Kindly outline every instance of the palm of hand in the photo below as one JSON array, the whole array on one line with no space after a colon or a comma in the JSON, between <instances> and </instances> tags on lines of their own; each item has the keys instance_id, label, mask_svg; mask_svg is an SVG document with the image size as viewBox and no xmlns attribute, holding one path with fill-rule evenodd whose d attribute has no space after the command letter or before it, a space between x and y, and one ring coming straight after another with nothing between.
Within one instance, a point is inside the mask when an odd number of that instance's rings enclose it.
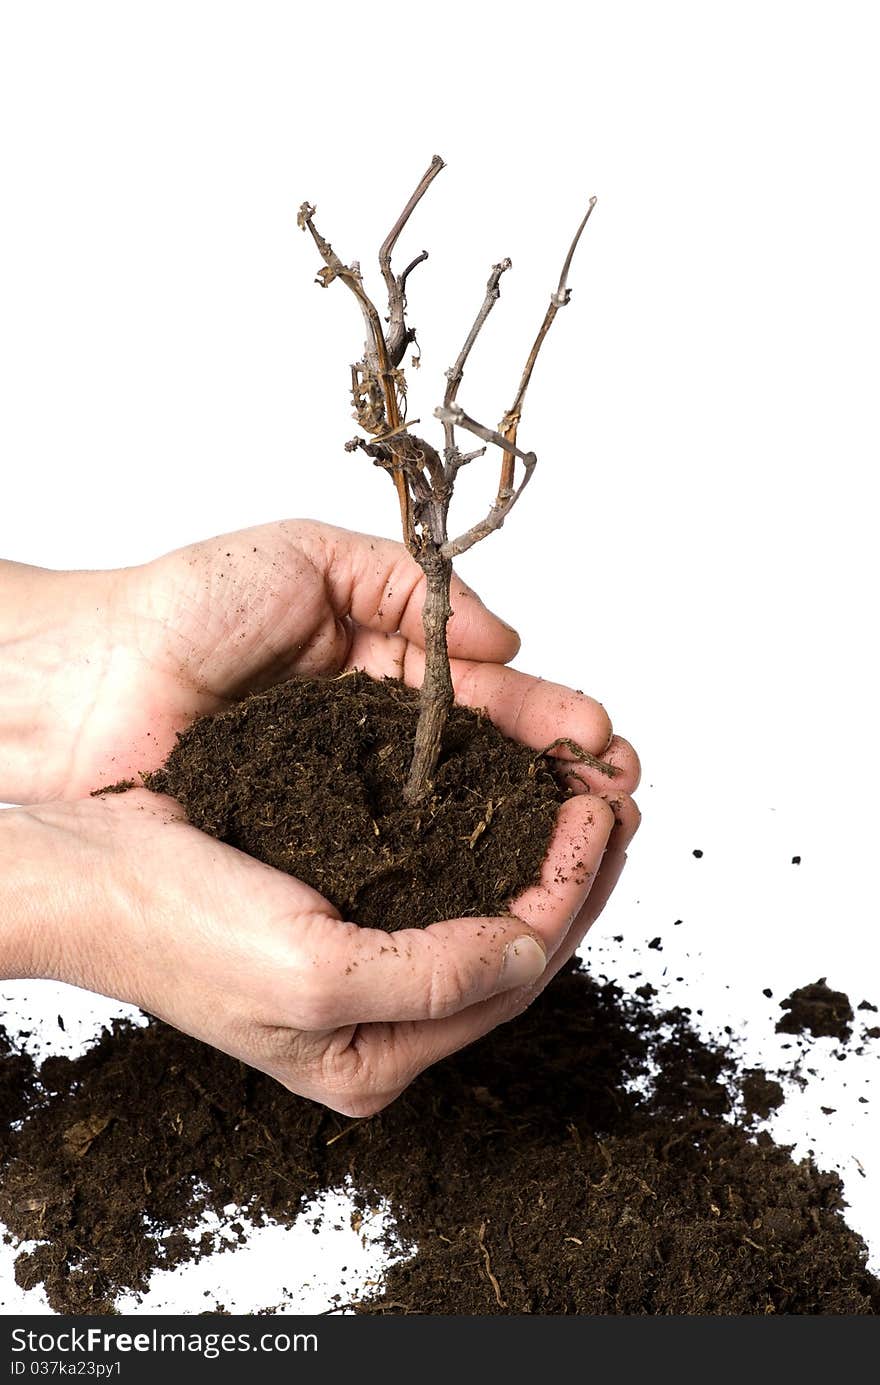
<instances>
[{"instance_id":1,"label":"palm of hand","mask_svg":"<svg viewBox=\"0 0 880 1385\"><path fill-rule=\"evenodd\" d=\"M78 797L97 787L159 767L177 735L196 716L218 711L240 696L296 674L336 673L344 664L357 632L348 614L345 588L352 575L337 571L329 582L318 564L332 559L327 540L337 532L309 525L272 525L195 545L141 567L109 575L106 609L78 625L81 648L65 650L69 675L62 693L58 752L43 759L42 774L55 781L42 797ZM86 663L92 677L82 678Z\"/></svg>"}]
</instances>

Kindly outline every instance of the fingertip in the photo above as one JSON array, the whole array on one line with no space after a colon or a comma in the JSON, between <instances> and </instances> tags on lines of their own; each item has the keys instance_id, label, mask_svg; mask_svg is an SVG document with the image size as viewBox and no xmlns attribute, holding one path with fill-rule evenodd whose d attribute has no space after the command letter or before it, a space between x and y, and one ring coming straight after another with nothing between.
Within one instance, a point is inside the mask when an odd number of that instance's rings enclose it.
<instances>
[{"instance_id":1,"label":"fingertip","mask_svg":"<svg viewBox=\"0 0 880 1385\"><path fill-rule=\"evenodd\" d=\"M592 793L571 796L561 805L557 818L557 836L551 846L564 840L563 834L578 842L589 840L593 853L599 846L603 848L615 825L615 812L606 797Z\"/></svg>"},{"instance_id":2,"label":"fingertip","mask_svg":"<svg viewBox=\"0 0 880 1385\"><path fill-rule=\"evenodd\" d=\"M631 743L617 735L613 735L602 757L605 761L616 769L615 786L631 794L637 789L641 778L641 764L637 753Z\"/></svg>"},{"instance_id":3,"label":"fingertip","mask_svg":"<svg viewBox=\"0 0 880 1385\"><path fill-rule=\"evenodd\" d=\"M588 800L593 822L597 824L597 830L599 834L604 833L606 845L617 822L617 817L614 809L606 798L593 795L589 795Z\"/></svg>"},{"instance_id":4,"label":"fingertip","mask_svg":"<svg viewBox=\"0 0 880 1385\"><path fill-rule=\"evenodd\" d=\"M641 813L636 803L628 794L617 797L609 797L608 801L614 815L614 828L610 844L619 848L627 846L632 840L641 825Z\"/></svg>"},{"instance_id":5,"label":"fingertip","mask_svg":"<svg viewBox=\"0 0 880 1385\"><path fill-rule=\"evenodd\" d=\"M496 624L496 638L498 646L494 661L506 664L513 660L518 654L521 648L521 638L518 632L506 622L490 612L490 617Z\"/></svg>"},{"instance_id":6,"label":"fingertip","mask_svg":"<svg viewBox=\"0 0 880 1385\"><path fill-rule=\"evenodd\" d=\"M511 904L516 916L538 936L551 957L556 951L589 892L606 846L613 821L613 813L605 802L583 796L569 799L561 806L538 882L521 893Z\"/></svg>"},{"instance_id":7,"label":"fingertip","mask_svg":"<svg viewBox=\"0 0 880 1385\"><path fill-rule=\"evenodd\" d=\"M520 636L514 628L487 607L478 594L455 576L451 591L452 616L448 628L449 652L456 657L501 664L507 663L517 655L521 646Z\"/></svg>"}]
</instances>

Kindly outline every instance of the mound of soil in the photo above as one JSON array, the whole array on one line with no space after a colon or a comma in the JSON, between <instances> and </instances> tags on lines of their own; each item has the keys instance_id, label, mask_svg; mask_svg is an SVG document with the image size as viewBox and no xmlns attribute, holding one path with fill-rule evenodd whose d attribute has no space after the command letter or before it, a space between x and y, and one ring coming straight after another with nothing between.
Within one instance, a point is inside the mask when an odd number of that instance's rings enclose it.
<instances>
[{"instance_id":1,"label":"mound of soil","mask_svg":"<svg viewBox=\"0 0 880 1385\"><path fill-rule=\"evenodd\" d=\"M15 1276L24 1287L43 1282L56 1311L107 1313L123 1289L144 1290L152 1269L199 1257L242 1236L241 1218L289 1224L311 1197L350 1178L362 1210L389 1198L402 1237L417 1253L391 1270L381 1297L360 1303L357 1311L390 1313L869 1314L880 1308L880 1283L865 1270L865 1245L843 1220L840 1181L755 1133L750 1107L777 1099L759 1069L738 1070L729 1047L703 1042L692 1029L686 1009L660 1009L653 994L631 997L575 968L560 975L524 1017L425 1074L390 1108L369 1120L351 1121L291 1095L268 1078L156 1021L142 1028L119 1022L83 1057L45 1060L26 1121L7 1135L0 1215L18 1237L39 1242L18 1256ZM219 1214L225 1229L192 1242L185 1233L207 1208ZM243 1210L232 1219L222 1212L232 1202Z\"/></svg>"},{"instance_id":2,"label":"mound of soil","mask_svg":"<svg viewBox=\"0 0 880 1385\"><path fill-rule=\"evenodd\" d=\"M334 679L291 681L254 695L221 714L199 720L181 735L162 770L144 778L147 787L176 797L195 826L304 881L327 897L347 920L390 931L463 916L494 915L505 912L511 899L538 879L560 804L566 796L543 757L504 736L482 713L455 706L447 723L433 795L425 804L410 808L403 801L418 713L418 694L395 680L376 681L356 671Z\"/></svg>"}]
</instances>

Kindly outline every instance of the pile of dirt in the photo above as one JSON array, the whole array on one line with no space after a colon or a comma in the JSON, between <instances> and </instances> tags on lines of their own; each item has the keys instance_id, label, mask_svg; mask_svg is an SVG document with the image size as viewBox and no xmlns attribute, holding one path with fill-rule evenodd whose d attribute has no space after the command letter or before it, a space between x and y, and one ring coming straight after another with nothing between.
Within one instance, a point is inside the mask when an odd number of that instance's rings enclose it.
<instances>
[{"instance_id":1,"label":"pile of dirt","mask_svg":"<svg viewBox=\"0 0 880 1385\"><path fill-rule=\"evenodd\" d=\"M108 1312L122 1290L145 1290L152 1269L199 1257L242 1236L242 1220L290 1224L309 1198L350 1178L362 1211L388 1198L404 1242L418 1247L414 1256L391 1269L381 1297L357 1305L359 1311L396 1313L867 1314L880 1308L880 1283L865 1270L865 1245L843 1220L840 1182L755 1131L753 1111L776 1102L772 1081L758 1069L739 1070L728 1046L702 1041L684 1009L662 1010L655 995L630 996L574 967L560 975L524 1017L425 1074L391 1108L369 1120L351 1121L289 1094L271 1080L155 1021L142 1028L119 1022L83 1057L46 1059L26 1121L8 1134L0 1216L18 1237L40 1242L17 1257L16 1277L25 1288L43 1282L58 1312ZM221 1217L225 1229L193 1241L185 1234L209 1208ZM242 1210L232 1219L222 1211L231 1202Z\"/></svg>"},{"instance_id":2,"label":"pile of dirt","mask_svg":"<svg viewBox=\"0 0 880 1385\"><path fill-rule=\"evenodd\" d=\"M290 681L250 697L220 715L199 719L179 738L163 769L145 778L147 787L176 797L195 826L271 865L296 876L326 896L347 920L391 931L457 917L501 914L517 894L538 879L560 804L566 796L544 758L504 736L482 713L455 706L445 729L433 794L425 804L409 808L403 801L418 713L418 694L392 678L378 682L357 671L332 679Z\"/></svg>"}]
</instances>

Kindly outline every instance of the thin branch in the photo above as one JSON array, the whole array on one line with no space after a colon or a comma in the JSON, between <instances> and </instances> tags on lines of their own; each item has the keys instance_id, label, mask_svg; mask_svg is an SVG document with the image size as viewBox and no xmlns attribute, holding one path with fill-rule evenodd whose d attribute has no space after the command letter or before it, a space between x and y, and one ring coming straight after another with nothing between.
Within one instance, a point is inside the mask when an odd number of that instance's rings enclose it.
<instances>
[{"instance_id":1,"label":"thin branch","mask_svg":"<svg viewBox=\"0 0 880 1385\"><path fill-rule=\"evenodd\" d=\"M485 517L457 538L444 543L441 550L443 556L452 559L456 558L492 533L500 529L531 478L536 462L535 454L530 454L532 458L531 465L527 464L523 478L519 486L511 493L506 501L494 503Z\"/></svg>"},{"instance_id":2,"label":"thin branch","mask_svg":"<svg viewBox=\"0 0 880 1385\"><path fill-rule=\"evenodd\" d=\"M435 415L447 426L462 427L486 441L507 449L512 447L515 453L524 463L524 476L518 487L514 488L512 484L503 494L500 490L485 517L454 540L444 540L441 549L442 557L453 559L466 551L493 532L500 529L531 478L537 462L536 453L524 452L497 431L487 428L468 416L458 403L448 407L444 405L435 409ZM455 468L447 468L447 478L455 476Z\"/></svg>"},{"instance_id":3,"label":"thin branch","mask_svg":"<svg viewBox=\"0 0 880 1385\"><path fill-rule=\"evenodd\" d=\"M346 266L314 225L313 219L316 208L305 201L301 206L297 221L301 229L309 231L325 263L325 269L319 272L317 282L325 288L337 278L341 279L357 298L363 314L368 335L366 363L374 365L380 374L389 373L389 367L386 343L378 311L364 289L358 265Z\"/></svg>"},{"instance_id":4,"label":"thin branch","mask_svg":"<svg viewBox=\"0 0 880 1385\"><path fill-rule=\"evenodd\" d=\"M591 196L585 214L574 236L562 268L556 296L562 306L567 305L570 299L571 291L567 286L567 279L573 257L582 234L598 200L595 196Z\"/></svg>"},{"instance_id":5,"label":"thin branch","mask_svg":"<svg viewBox=\"0 0 880 1385\"><path fill-rule=\"evenodd\" d=\"M566 306L570 300L571 291L567 286L567 278L576 248L597 201L595 195L590 200L585 214L574 236L564 261L557 289L552 295L545 316L528 357L513 404L500 423L499 430L510 444L515 444L525 396L540 349L560 307ZM507 451L503 459L498 495L510 490L513 482L515 448Z\"/></svg>"},{"instance_id":6,"label":"thin branch","mask_svg":"<svg viewBox=\"0 0 880 1385\"><path fill-rule=\"evenodd\" d=\"M444 398L444 407L448 409L454 404L463 375L466 362L478 335L492 309L500 296L500 279L503 273L510 269L512 262L508 257L493 267L487 282L484 300L455 363L447 372L447 386ZM450 420L444 421L445 443L447 454L454 454L455 444L454 431L455 423Z\"/></svg>"},{"instance_id":7,"label":"thin branch","mask_svg":"<svg viewBox=\"0 0 880 1385\"><path fill-rule=\"evenodd\" d=\"M620 771L618 767L602 760L594 755L569 737L558 737L552 741L534 756L533 765L542 758L547 757L558 746L563 746L571 752L576 762L586 764L610 778L615 777ZM569 769L563 769L563 773L574 773Z\"/></svg>"},{"instance_id":8,"label":"thin branch","mask_svg":"<svg viewBox=\"0 0 880 1385\"><path fill-rule=\"evenodd\" d=\"M452 459L452 468L447 462L447 474L455 475L455 446L449 440L455 426L460 426L502 449L503 455L499 486L493 503L485 517L456 539L447 541L443 546L443 556L456 557L501 527L531 478L537 460L534 453L524 453L517 445L516 440L524 399L540 349L559 309L569 302L571 292L567 285L567 277L578 242L596 203L593 197L569 247L562 269L557 289L552 295L543 321L528 357L513 404L504 416L498 430L488 429L469 418L454 400L460 379L454 379L459 361L449 374L450 385L443 406L434 412L443 421L447 440L447 456ZM486 299L459 360L462 367L473 342L494 302L488 291L493 286L490 278ZM519 486L514 486L516 457L524 460L525 472Z\"/></svg>"},{"instance_id":9,"label":"thin branch","mask_svg":"<svg viewBox=\"0 0 880 1385\"><path fill-rule=\"evenodd\" d=\"M397 241L415 208L445 164L440 156L435 155L416 188L379 250L379 264L387 288L389 309L388 352L394 367L399 364L408 343L413 338L405 324L405 280L410 271L427 256L425 252L411 263L402 276L396 277L391 268L391 257Z\"/></svg>"},{"instance_id":10,"label":"thin branch","mask_svg":"<svg viewBox=\"0 0 880 1385\"><path fill-rule=\"evenodd\" d=\"M450 559L454 559L494 532L501 528L510 512L519 499L534 471L537 460L535 453L523 454L525 466L523 478L519 485L500 500L496 499L483 519L455 539L444 542L441 549L442 556Z\"/></svg>"},{"instance_id":11,"label":"thin branch","mask_svg":"<svg viewBox=\"0 0 880 1385\"><path fill-rule=\"evenodd\" d=\"M461 427L485 441L506 449L511 447L509 441L497 431L481 424L472 418L456 403L449 407L445 405L439 406L434 410L434 416L444 423L457 427ZM537 459L533 452L526 453L514 444L512 449L515 455L533 467Z\"/></svg>"},{"instance_id":12,"label":"thin branch","mask_svg":"<svg viewBox=\"0 0 880 1385\"><path fill-rule=\"evenodd\" d=\"M428 168L422 176L415 190L380 248L379 255L380 266L390 294L392 290L392 278L390 266L390 259L397 241L412 213L436 176L445 166L444 160L438 155L434 155Z\"/></svg>"},{"instance_id":13,"label":"thin branch","mask_svg":"<svg viewBox=\"0 0 880 1385\"><path fill-rule=\"evenodd\" d=\"M466 454L458 454L456 461L458 467L466 464L485 455L487 448L485 445Z\"/></svg>"},{"instance_id":14,"label":"thin branch","mask_svg":"<svg viewBox=\"0 0 880 1385\"><path fill-rule=\"evenodd\" d=\"M405 290L405 284L412 270L429 258L427 250L422 250L410 263L403 271L399 277L399 282L402 290Z\"/></svg>"}]
</instances>

